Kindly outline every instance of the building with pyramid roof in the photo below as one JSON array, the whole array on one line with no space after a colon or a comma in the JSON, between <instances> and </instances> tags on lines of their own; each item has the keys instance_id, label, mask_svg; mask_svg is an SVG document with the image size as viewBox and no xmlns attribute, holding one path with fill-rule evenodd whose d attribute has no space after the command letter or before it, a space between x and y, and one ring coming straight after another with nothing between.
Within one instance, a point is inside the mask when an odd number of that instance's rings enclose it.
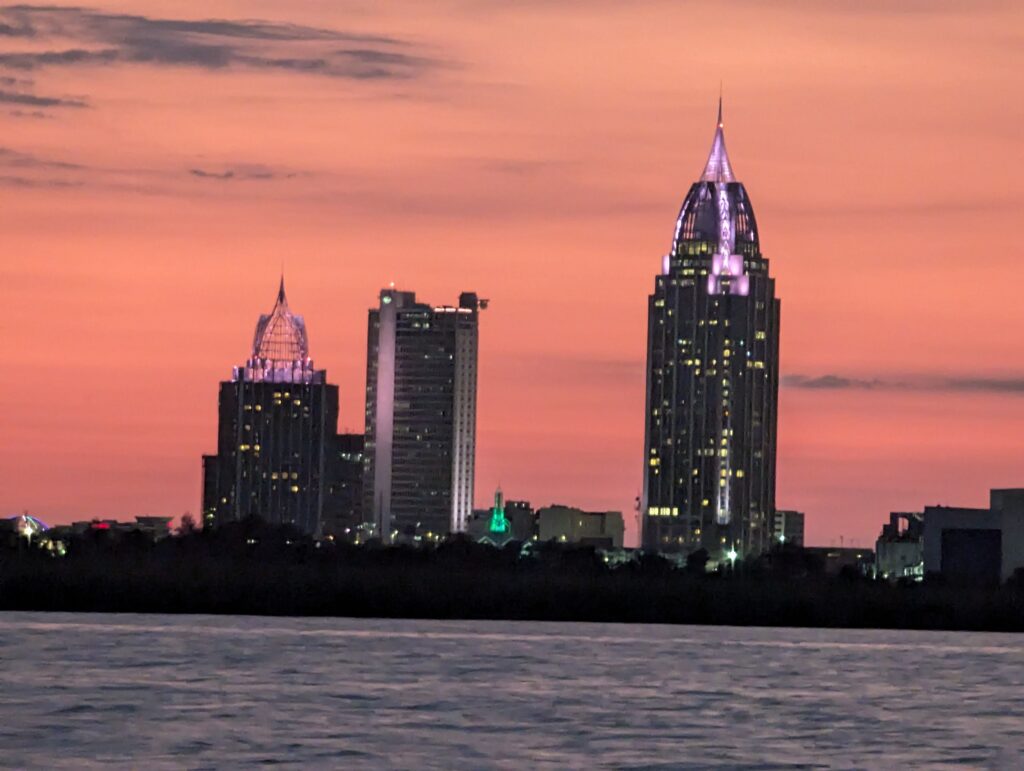
<instances>
[{"instance_id":1,"label":"building with pyramid roof","mask_svg":"<svg viewBox=\"0 0 1024 771\"><path fill-rule=\"evenodd\" d=\"M289 308L283 277L272 312L259 316L249 357L244 364L233 368L231 380L220 383L217 455L204 456L203 509L204 526L215 526L253 516L274 524L289 524L306 534L343 536L361 523L362 475L362 435L338 435L339 395L337 386L327 383L326 370L316 369L310 355L305 321Z\"/></svg>"}]
</instances>

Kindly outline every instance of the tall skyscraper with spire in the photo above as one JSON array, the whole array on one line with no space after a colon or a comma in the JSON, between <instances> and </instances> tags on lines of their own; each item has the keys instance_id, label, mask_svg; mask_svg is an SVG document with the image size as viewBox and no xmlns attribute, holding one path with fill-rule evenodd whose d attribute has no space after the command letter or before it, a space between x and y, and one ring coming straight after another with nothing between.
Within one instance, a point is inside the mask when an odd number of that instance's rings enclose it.
<instances>
[{"instance_id":1,"label":"tall skyscraper with spire","mask_svg":"<svg viewBox=\"0 0 1024 771\"><path fill-rule=\"evenodd\" d=\"M775 489L780 305L766 258L762 255L754 212L743 185L736 178L726 150L720 99L717 126L704 171L686 195L677 220L670 252L664 256L649 303L642 543L649 550L689 552L706 547L712 559L733 560L764 550L770 542Z\"/></svg>"},{"instance_id":2,"label":"tall skyscraper with spire","mask_svg":"<svg viewBox=\"0 0 1024 771\"><path fill-rule=\"evenodd\" d=\"M259 316L250 356L243 366L234 367L231 379L220 384L218 439L218 454L204 457L203 508L204 524L214 526L254 516L275 524L290 524L307 534L316 535L353 528L361 521L361 437L337 436L339 401L337 386L328 384L325 370L315 368L310 356L304 318L292 312L286 298L283 276L272 312Z\"/></svg>"}]
</instances>

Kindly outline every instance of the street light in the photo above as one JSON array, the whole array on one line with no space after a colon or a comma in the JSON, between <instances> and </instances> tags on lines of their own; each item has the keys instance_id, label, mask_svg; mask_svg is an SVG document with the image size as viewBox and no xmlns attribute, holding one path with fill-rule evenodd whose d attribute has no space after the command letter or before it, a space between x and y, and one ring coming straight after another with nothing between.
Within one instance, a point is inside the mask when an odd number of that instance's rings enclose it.
<instances>
[{"instance_id":1,"label":"street light","mask_svg":"<svg viewBox=\"0 0 1024 771\"><path fill-rule=\"evenodd\" d=\"M738 554L735 549L730 549L726 555L730 562L731 568L734 568L735 564Z\"/></svg>"}]
</instances>

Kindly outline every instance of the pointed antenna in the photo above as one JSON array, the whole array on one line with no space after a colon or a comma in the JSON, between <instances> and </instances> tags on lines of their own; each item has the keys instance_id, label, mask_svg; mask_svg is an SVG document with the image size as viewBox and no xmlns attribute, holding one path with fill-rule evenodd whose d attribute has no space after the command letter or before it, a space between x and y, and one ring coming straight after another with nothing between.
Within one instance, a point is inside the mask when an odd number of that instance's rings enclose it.
<instances>
[{"instance_id":1,"label":"pointed antenna","mask_svg":"<svg viewBox=\"0 0 1024 771\"><path fill-rule=\"evenodd\" d=\"M278 297L278 303L282 303L286 302L284 280L283 265L280 280L279 290Z\"/></svg>"},{"instance_id":2,"label":"pointed antenna","mask_svg":"<svg viewBox=\"0 0 1024 771\"><path fill-rule=\"evenodd\" d=\"M723 97L722 99L723 91L722 81L720 81L720 93L718 107L718 111L717 124L719 128L723 127L722 107Z\"/></svg>"},{"instance_id":3,"label":"pointed antenna","mask_svg":"<svg viewBox=\"0 0 1024 771\"><path fill-rule=\"evenodd\" d=\"M720 92L718 111L718 122L715 132L711 149L701 179L705 181L724 182L733 182L735 179L725 146L722 112L722 96Z\"/></svg>"}]
</instances>

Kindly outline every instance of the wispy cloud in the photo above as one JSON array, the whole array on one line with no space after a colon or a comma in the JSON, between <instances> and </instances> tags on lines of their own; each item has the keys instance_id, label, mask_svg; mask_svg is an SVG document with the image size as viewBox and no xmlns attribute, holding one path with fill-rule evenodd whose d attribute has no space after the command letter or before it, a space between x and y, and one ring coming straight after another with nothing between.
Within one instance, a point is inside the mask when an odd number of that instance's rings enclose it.
<instances>
[{"instance_id":1,"label":"wispy cloud","mask_svg":"<svg viewBox=\"0 0 1024 771\"><path fill-rule=\"evenodd\" d=\"M974 393L992 394L996 393L1024 395L1024 377L913 376L898 379L882 378L856 378L830 374L815 376L794 374L781 377L781 382L784 387L812 390L893 390Z\"/></svg>"},{"instance_id":2,"label":"wispy cloud","mask_svg":"<svg viewBox=\"0 0 1024 771\"><path fill-rule=\"evenodd\" d=\"M38 44L38 50L0 53L0 66L25 71L56 67L138 64L191 67L215 70L230 68L274 69L353 79L406 79L415 77L440 63L413 50L411 44L394 37L283 23L248 20L187 20L102 12L81 8L49 6L9 6L0 8L0 35L23 37Z\"/></svg>"},{"instance_id":3,"label":"wispy cloud","mask_svg":"<svg viewBox=\"0 0 1024 771\"><path fill-rule=\"evenodd\" d=\"M33 110L29 111L23 110L8 110L8 115L18 118L43 119L51 119L54 117L41 110Z\"/></svg>"},{"instance_id":4,"label":"wispy cloud","mask_svg":"<svg viewBox=\"0 0 1024 771\"><path fill-rule=\"evenodd\" d=\"M86 103L80 100L40 96L32 94L0 90L0 103L20 105L34 107L87 107Z\"/></svg>"},{"instance_id":5,"label":"wispy cloud","mask_svg":"<svg viewBox=\"0 0 1024 771\"><path fill-rule=\"evenodd\" d=\"M258 180L262 181L293 178L297 176L297 172L276 170L262 165L244 164L218 171L200 168L189 169L189 174L197 178L223 181L234 180Z\"/></svg>"},{"instance_id":6,"label":"wispy cloud","mask_svg":"<svg viewBox=\"0 0 1024 771\"><path fill-rule=\"evenodd\" d=\"M43 155L0 146L0 187L62 188L99 187L167 195L195 195L195 186L185 187L181 184L183 173L189 178L214 182L274 181L306 176L307 172L255 163L231 163L218 168L192 167L184 171L179 169L125 168L85 165ZM35 115L25 114L19 117L49 117L42 112Z\"/></svg>"},{"instance_id":7,"label":"wispy cloud","mask_svg":"<svg viewBox=\"0 0 1024 771\"><path fill-rule=\"evenodd\" d=\"M63 161L43 158L27 153L4 147L0 147L0 167L26 169L51 169L78 170L83 169L80 165Z\"/></svg>"},{"instance_id":8,"label":"wispy cloud","mask_svg":"<svg viewBox=\"0 0 1024 771\"><path fill-rule=\"evenodd\" d=\"M836 390L867 389L887 386L881 380L868 380L845 377L832 374L813 376L794 374L781 377L781 384L787 387L800 388L814 390Z\"/></svg>"},{"instance_id":9,"label":"wispy cloud","mask_svg":"<svg viewBox=\"0 0 1024 771\"><path fill-rule=\"evenodd\" d=\"M589 382L604 386L611 384L620 385L642 383L645 376L644 361L637 359L594 356L590 357L582 356L570 357L545 354L513 354L507 357L507 372L510 377L520 376L525 380L535 380L539 375L548 385L553 382L564 383L571 383Z\"/></svg>"},{"instance_id":10,"label":"wispy cloud","mask_svg":"<svg viewBox=\"0 0 1024 771\"><path fill-rule=\"evenodd\" d=\"M64 189L80 187L83 183L78 174L84 167L60 160L50 159L0 146L0 187Z\"/></svg>"},{"instance_id":11,"label":"wispy cloud","mask_svg":"<svg viewBox=\"0 0 1024 771\"><path fill-rule=\"evenodd\" d=\"M0 187L35 188L44 188L57 189L72 188L81 186L81 182L76 180L45 178L36 178L19 175L10 175L0 174Z\"/></svg>"}]
</instances>

